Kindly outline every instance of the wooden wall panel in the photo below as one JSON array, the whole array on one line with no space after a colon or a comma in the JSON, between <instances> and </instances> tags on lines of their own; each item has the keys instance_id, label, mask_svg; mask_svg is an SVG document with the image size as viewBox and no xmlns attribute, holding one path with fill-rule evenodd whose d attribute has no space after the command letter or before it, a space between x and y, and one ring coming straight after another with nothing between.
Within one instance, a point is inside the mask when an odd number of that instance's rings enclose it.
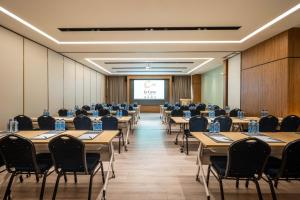
<instances>
[{"instance_id":1,"label":"wooden wall panel","mask_svg":"<svg viewBox=\"0 0 300 200\"><path fill-rule=\"evenodd\" d=\"M201 74L195 74L197 75L192 75L192 89L193 95L192 93L193 101L193 102L197 102L195 103L201 102Z\"/></svg>"},{"instance_id":2,"label":"wooden wall panel","mask_svg":"<svg viewBox=\"0 0 300 200\"><path fill-rule=\"evenodd\" d=\"M288 93L289 91L288 108L288 113L291 114L298 114L296 115L300 116L300 58L289 58L288 63L289 61L289 88Z\"/></svg>"},{"instance_id":3,"label":"wooden wall panel","mask_svg":"<svg viewBox=\"0 0 300 200\"><path fill-rule=\"evenodd\" d=\"M290 29L288 33L289 33L289 57L300 57L300 28L292 28L294 29Z\"/></svg>"},{"instance_id":4,"label":"wooden wall panel","mask_svg":"<svg viewBox=\"0 0 300 200\"><path fill-rule=\"evenodd\" d=\"M260 102L259 97L260 92L261 68L249 68L251 69L244 70L242 71L242 75L241 96L241 109L245 111L247 116L255 116L259 114L260 107L259 102Z\"/></svg>"},{"instance_id":5,"label":"wooden wall panel","mask_svg":"<svg viewBox=\"0 0 300 200\"><path fill-rule=\"evenodd\" d=\"M62 108L63 108L64 96L64 69L63 64L64 66L63 60L63 56L54 52L50 50L48 50L48 70L49 98L49 111L52 116L57 116L58 114L58 110Z\"/></svg>"},{"instance_id":6,"label":"wooden wall panel","mask_svg":"<svg viewBox=\"0 0 300 200\"><path fill-rule=\"evenodd\" d=\"M46 48L26 39L25 38L24 45L24 114L33 117L40 116L43 112L43 110L48 108L48 86L47 63L47 50Z\"/></svg>"}]
</instances>

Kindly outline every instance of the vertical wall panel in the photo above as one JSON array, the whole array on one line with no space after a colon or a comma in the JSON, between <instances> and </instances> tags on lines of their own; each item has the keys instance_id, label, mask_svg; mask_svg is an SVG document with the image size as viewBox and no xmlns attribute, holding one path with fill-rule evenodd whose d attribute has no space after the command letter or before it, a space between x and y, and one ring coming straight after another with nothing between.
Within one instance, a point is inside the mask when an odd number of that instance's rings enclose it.
<instances>
[{"instance_id":1,"label":"vertical wall panel","mask_svg":"<svg viewBox=\"0 0 300 200\"><path fill-rule=\"evenodd\" d=\"M2 28L0 28L0 67L1 71L0 76L0 89L1 99L0 108L1 112L0 117L0 130L6 129L4 128L9 118L11 118L19 114L23 114L23 38L13 33Z\"/></svg>"},{"instance_id":2,"label":"vertical wall panel","mask_svg":"<svg viewBox=\"0 0 300 200\"><path fill-rule=\"evenodd\" d=\"M83 66L77 63L76 64L76 106L77 104L80 108L81 107L83 106L84 92L84 85L83 87L84 83L83 72L84 68Z\"/></svg>"},{"instance_id":3,"label":"vertical wall panel","mask_svg":"<svg viewBox=\"0 0 300 200\"><path fill-rule=\"evenodd\" d=\"M96 85L97 83L96 78L97 80L97 76L96 72L91 70L91 103L95 104L96 103L97 103L96 95L97 91L96 92L97 88Z\"/></svg>"},{"instance_id":4,"label":"vertical wall panel","mask_svg":"<svg viewBox=\"0 0 300 200\"><path fill-rule=\"evenodd\" d=\"M106 102L106 77L104 75L100 74L101 79L99 80L101 80L100 83L100 101L102 102Z\"/></svg>"},{"instance_id":5,"label":"vertical wall panel","mask_svg":"<svg viewBox=\"0 0 300 200\"><path fill-rule=\"evenodd\" d=\"M96 73L96 97L97 103L102 103L101 98L101 91L99 90L101 90L100 86L101 88L101 77L100 73Z\"/></svg>"},{"instance_id":6,"label":"vertical wall panel","mask_svg":"<svg viewBox=\"0 0 300 200\"><path fill-rule=\"evenodd\" d=\"M91 71L90 69L85 67L84 70L84 104L86 105L90 105L91 103Z\"/></svg>"},{"instance_id":7,"label":"vertical wall panel","mask_svg":"<svg viewBox=\"0 0 300 200\"><path fill-rule=\"evenodd\" d=\"M231 108L240 108L240 90L241 64L241 55L239 54L233 57L228 60L228 104L230 107Z\"/></svg>"},{"instance_id":8,"label":"vertical wall panel","mask_svg":"<svg viewBox=\"0 0 300 200\"><path fill-rule=\"evenodd\" d=\"M47 84L48 82L47 77L48 79L47 72L47 49L35 43L25 39L24 44L24 113L27 115L32 117L41 115L44 109L48 107L48 88Z\"/></svg>"},{"instance_id":9,"label":"vertical wall panel","mask_svg":"<svg viewBox=\"0 0 300 200\"><path fill-rule=\"evenodd\" d=\"M76 90L75 89L75 62L69 59L65 58L64 59L64 108L69 109L73 109L75 105Z\"/></svg>"},{"instance_id":10,"label":"vertical wall panel","mask_svg":"<svg viewBox=\"0 0 300 200\"><path fill-rule=\"evenodd\" d=\"M50 50L48 50L48 69L49 99L49 110L52 116L57 116L58 114L58 110L62 108L63 108L64 94L64 86L63 79L64 81L63 73L64 75L63 66L63 56Z\"/></svg>"}]
</instances>

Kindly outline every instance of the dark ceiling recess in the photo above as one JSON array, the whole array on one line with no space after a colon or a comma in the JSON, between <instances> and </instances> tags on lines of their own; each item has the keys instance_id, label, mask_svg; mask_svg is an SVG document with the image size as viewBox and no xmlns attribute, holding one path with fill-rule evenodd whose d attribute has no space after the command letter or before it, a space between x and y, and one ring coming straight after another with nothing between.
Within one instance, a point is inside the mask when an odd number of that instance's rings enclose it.
<instances>
[{"instance_id":1,"label":"dark ceiling recess","mask_svg":"<svg viewBox=\"0 0 300 200\"><path fill-rule=\"evenodd\" d=\"M181 72L181 73L184 71L175 70L177 71L156 71L150 70L136 71L123 71L119 70L121 71L115 71L118 73L133 73L131 72L138 73L144 72L155 73L176 73Z\"/></svg>"},{"instance_id":2,"label":"dark ceiling recess","mask_svg":"<svg viewBox=\"0 0 300 200\"><path fill-rule=\"evenodd\" d=\"M74 27L68 28L58 28L60 31L65 32L79 32L98 31L186 31L205 30L238 30L242 27L240 26L198 26L196 27L89 27L85 28L83 27L79 28Z\"/></svg>"},{"instance_id":3,"label":"dark ceiling recess","mask_svg":"<svg viewBox=\"0 0 300 200\"><path fill-rule=\"evenodd\" d=\"M112 69L116 70L123 69L145 69L145 67L112 67ZM169 67L155 67L151 66L151 69L170 69ZM183 70L188 68L186 67L172 67L171 69L181 69Z\"/></svg>"},{"instance_id":4,"label":"dark ceiling recess","mask_svg":"<svg viewBox=\"0 0 300 200\"><path fill-rule=\"evenodd\" d=\"M148 61L150 62L144 61L146 62L105 62L105 64L192 64L195 62L184 62L168 61L160 61L154 62L156 61Z\"/></svg>"}]
</instances>

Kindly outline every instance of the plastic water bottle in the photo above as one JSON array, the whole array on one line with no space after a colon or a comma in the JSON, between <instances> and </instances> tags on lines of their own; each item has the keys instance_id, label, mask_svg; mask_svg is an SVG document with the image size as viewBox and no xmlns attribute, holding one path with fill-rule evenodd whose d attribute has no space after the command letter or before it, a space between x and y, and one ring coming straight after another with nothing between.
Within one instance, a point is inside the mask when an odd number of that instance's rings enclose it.
<instances>
[{"instance_id":1,"label":"plastic water bottle","mask_svg":"<svg viewBox=\"0 0 300 200\"><path fill-rule=\"evenodd\" d=\"M9 121L9 132L12 133L13 133L13 125L14 121L15 120L11 119Z\"/></svg>"},{"instance_id":2,"label":"plastic water bottle","mask_svg":"<svg viewBox=\"0 0 300 200\"><path fill-rule=\"evenodd\" d=\"M209 132L212 133L214 132L215 123L211 123L210 125Z\"/></svg>"},{"instance_id":3,"label":"plastic water bottle","mask_svg":"<svg viewBox=\"0 0 300 200\"><path fill-rule=\"evenodd\" d=\"M255 121L255 133L258 134L259 132L259 122Z\"/></svg>"},{"instance_id":4,"label":"plastic water bottle","mask_svg":"<svg viewBox=\"0 0 300 200\"><path fill-rule=\"evenodd\" d=\"M240 111L240 115L239 118L242 119L244 118L244 111Z\"/></svg>"},{"instance_id":5,"label":"plastic water bottle","mask_svg":"<svg viewBox=\"0 0 300 200\"><path fill-rule=\"evenodd\" d=\"M99 120L98 124L99 122L99 131L102 131L103 127L103 124L101 120Z\"/></svg>"},{"instance_id":6,"label":"plastic water bottle","mask_svg":"<svg viewBox=\"0 0 300 200\"><path fill-rule=\"evenodd\" d=\"M18 132L18 124L19 124L17 120L14 120L14 132Z\"/></svg>"},{"instance_id":7,"label":"plastic water bottle","mask_svg":"<svg viewBox=\"0 0 300 200\"><path fill-rule=\"evenodd\" d=\"M59 120L55 120L55 131L59 131L60 127L59 126Z\"/></svg>"},{"instance_id":8,"label":"plastic water bottle","mask_svg":"<svg viewBox=\"0 0 300 200\"><path fill-rule=\"evenodd\" d=\"M251 119L250 122L248 124L248 133L250 136L253 132L253 122Z\"/></svg>"},{"instance_id":9,"label":"plastic water bottle","mask_svg":"<svg viewBox=\"0 0 300 200\"><path fill-rule=\"evenodd\" d=\"M62 131L66 131L65 130L66 125L65 120L62 119Z\"/></svg>"},{"instance_id":10,"label":"plastic water bottle","mask_svg":"<svg viewBox=\"0 0 300 200\"><path fill-rule=\"evenodd\" d=\"M216 121L214 124L214 133L219 133L220 131L220 125L219 121Z\"/></svg>"},{"instance_id":11,"label":"plastic water bottle","mask_svg":"<svg viewBox=\"0 0 300 200\"><path fill-rule=\"evenodd\" d=\"M92 127L93 125L93 131L97 131L97 123L96 118L93 122Z\"/></svg>"},{"instance_id":12,"label":"plastic water bottle","mask_svg":"<svg viewBox=\"0 0 300 200\"><path fill-rule=\"evenodd\" d=\"M230 112L230 108L231 107L227 106L225 108L226 113L229 114Z\"/></svg>"}]
</instances>

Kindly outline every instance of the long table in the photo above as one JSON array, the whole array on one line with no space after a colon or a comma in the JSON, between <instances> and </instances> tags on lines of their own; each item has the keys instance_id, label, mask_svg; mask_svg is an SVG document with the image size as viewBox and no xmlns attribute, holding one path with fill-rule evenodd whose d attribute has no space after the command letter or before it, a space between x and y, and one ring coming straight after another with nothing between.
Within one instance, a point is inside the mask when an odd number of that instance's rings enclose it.
<instances>
[{"instance_id":1,"label":"long table","mask_svg":"<svg viewBox=\"0 0 300 200\"><path fill-rule=\"evenodd\" d=\"M133 127L132 120L133 119L132 116L123 116L119 118L118 119L118 125L119 129L122 129L122 132L125 133L125 143L124 147L125 151L128 151L129 137L130 132L131 132ZM65 120L66 123L69 130L70 130L74 129L74 125L73 123L74 117L53 117L56 119L61 119ZM35 127L37 127L37 117L31 117L33 124L34 122ZM100 120L102 118L100 117L95 117L89 116L92 121L96 119L96 120Z\"/></svg>"},{"instance_id":2,"label":"long table","mask_svg":"<svg viewBox=\"0 0 300 200\"><path fill-rule=\"evenodd\" d=\"M114 148L112 142L113 138L114 138L118 135L119 131L115 130L110 130L112 131L104 131L93 139L89 140L82 140L85 145L87 153L88 152L99 152L102 146L104 145L108 147L109 158L108 160L109 164L107 169L107 173L105 178L105 182L103 187L100 192L97 199L101 199L101 195L104 199L106 197L105 196L109 179L110 173L114 171L114 159L115 161L114 152ZM47 139L33 139L34 137L42 134L47 132L49 131L21 131L15 134L22 136L31 140L35 146L37 152L49 152L48 145L49 141L54 137ZM66 131L61 134L64 134L71 135L77 138L83 134L88 131L82 131L72 130L70 131ZM2 183L3 184L8 177L9 176L6 176ZM1 135L5 137L6 134ZM114 173L113 176L114 178Z\"/></svg>"},{"instance_id":3,"label":"long table","mask_svg":"<svg viewBox=\"0 0 300 200\"><path fill-rule=\"evenodd\" d=\"M227 155L228 148L231 143L229 142L217 142L212 139L202 132L191 132L192 135L199 141L199 145L197 155L197 167L198 167L196 176L196 180L200 181L199 176L200 175L202 181L204 186L207 198L208 200L210 197L210 193L207 186L203 166L209 164L209 157L212 155ZM283 142L273 143L268 143L272 149L271 154L275 156L281 156L282 149L286 146L286 144L295 140L300 139L300 133L288 132L279 132L265 133L264 131L263 135L268 136L275 139L281 140ZM234 141L250 137L245 134L241 132L222 132L221 134L229 138Z\"/></svg>"}]
</instances>

